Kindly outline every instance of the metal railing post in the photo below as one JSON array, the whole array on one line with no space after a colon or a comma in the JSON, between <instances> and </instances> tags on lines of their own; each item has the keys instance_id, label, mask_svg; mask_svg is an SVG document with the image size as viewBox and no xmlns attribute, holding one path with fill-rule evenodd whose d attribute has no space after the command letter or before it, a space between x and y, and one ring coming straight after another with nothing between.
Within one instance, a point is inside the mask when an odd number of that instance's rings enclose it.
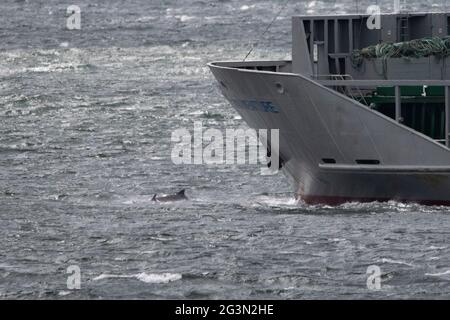
<instances>
[{"instance_id":1,"label":"metal railing post","mask_svg":"<svg viewBox=\"0 0 450 320\"><path fill-rule=\"evenodd\" d=\"M395 119L397 122L401 122L401 95L400 86L396 85L398 86L395 86Z\"/></svg>"},{"instance_id":2,"label":"metal railing post","mask_svg":"<svg viewBox=\"0 0 450 320\"><path fill-rule=\"evenodd\" d=\"M446 85L445 87L444 85L445 97L445 142L447 147L449 147L450 143L449 139L450 121L449 116L450 118L450 93L449 91L450 87Z\"/></svg>"}]
</instances>

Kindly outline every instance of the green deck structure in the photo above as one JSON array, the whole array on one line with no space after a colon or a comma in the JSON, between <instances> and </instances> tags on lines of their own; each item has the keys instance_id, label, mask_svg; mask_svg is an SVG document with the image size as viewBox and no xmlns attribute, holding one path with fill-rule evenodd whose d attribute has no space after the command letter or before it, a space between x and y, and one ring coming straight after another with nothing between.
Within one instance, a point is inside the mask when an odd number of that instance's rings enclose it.
<instances>
[{"instance_id":1,"label":"green deck structure","mask_svg":"<svg viewBox=\"0 0 450 320\"><path fill-rule=\"evenodd\" d=\"M440 141L445 139L445 90L443 86L400 86L401 102L402 107L401 111L402 123L420 132ZM395 87L390 87L378 86L374 92L364 97L365 102L374 109L392 118L395 118Z\"/></svg>"}]
</instances>

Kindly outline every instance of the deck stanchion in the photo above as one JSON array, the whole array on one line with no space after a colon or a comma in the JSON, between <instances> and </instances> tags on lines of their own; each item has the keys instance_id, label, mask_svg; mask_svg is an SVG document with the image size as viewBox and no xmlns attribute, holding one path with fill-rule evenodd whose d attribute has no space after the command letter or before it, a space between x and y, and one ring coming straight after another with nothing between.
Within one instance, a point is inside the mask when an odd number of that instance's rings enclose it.
<instances>
[{"instance_id":1,"label":"deck stanchion","mask_svg":"<svg viewBox=\"0 0 450 320\"><path fill-rule=\"evenodd\" d=\"M340 52L339 50L339 46L338 35L339 37L338 28L339 28L338 21L336 18L333 23L334 23L334 30L333 28L334 34L334 53L336 54ZM333 60L336 72L336 73L340 73L339 70L339 62L337 57L335 55L333 59Z\"/></svg>"},{"instance_id":2,"label":"deck stanchion","mask_svg":"<svg viewBox=\"0 0 450 320\"><path fill-rule=\"evenodd\" d=\"M309 46L310 52L310 57L312 65L314 63L313 58L314 45L315 39L315 31L314 27L315 20L310 20L310 37L309 42L310 40L310 48Z\"/></svg>"},{"instance_id":3,"label":"deck stanchion","mask_svg":"<svg viewBox=\"0 0 450 320\"><path fill-rule=\"evenodd\" d=\"M450 97L449 86L444 86L445 96L445 138L446 146L449 147L449 143L450 143L449 139L450 121L449 116L450 118Z\"/></svg>"},{"instance_id":4,"label":"deck stanchion","mask_svg":"<svg viewBox=\"0 0 450 320\"><path fill-rule=\"evenodd\" d=\"M401 95L400 86L395 86L395 119L397 122L401 122Z\"/></svg>"},{"instance_id":5,"label":"deck stanchion","mask_svg":"<svg viewBox=\"0 0 450 320\"><path fill-rule=\"evenodd\" d=\"M353 21L350 17L349 22L349 48L348 52L353 52L354 48L354 44L353 35L354 31L353 30Z\"/></svg>"}]
</instances>

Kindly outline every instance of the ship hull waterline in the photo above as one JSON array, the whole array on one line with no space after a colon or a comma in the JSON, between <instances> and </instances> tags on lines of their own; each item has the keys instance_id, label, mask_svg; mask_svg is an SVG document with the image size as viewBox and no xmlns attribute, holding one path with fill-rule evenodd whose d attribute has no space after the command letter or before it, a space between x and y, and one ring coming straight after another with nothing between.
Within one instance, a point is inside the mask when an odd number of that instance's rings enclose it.
<instances>
[{"instance_id":1,"label":"ship hull waterline","mask_svg":"<svg viewBox=\"0 0 450 320\"><path fill-rule=\"evenodd\" d=\"M407 127L355 101L308 78L298 74L261 71L230 67L212 62L209 66L216 79L223 94L250 127L256 129L280 129L280 155L284 163L283 169L292 180L297 197L310 204L322 204L337 205L348 202L394 201L427 205L450 205L450 149L422 134Z\"/></svg>"}]
</instances>

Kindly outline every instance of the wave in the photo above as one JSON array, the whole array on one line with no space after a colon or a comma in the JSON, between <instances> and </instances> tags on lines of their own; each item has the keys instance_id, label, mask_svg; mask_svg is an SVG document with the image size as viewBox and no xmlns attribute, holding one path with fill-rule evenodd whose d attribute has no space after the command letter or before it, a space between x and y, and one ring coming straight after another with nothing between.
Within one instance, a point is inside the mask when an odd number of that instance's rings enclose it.
<instances>
[{"instance_id":1,"label":"wave","mask_svg":"<svg viewBox=\"0 0 450 320\"><path fill-rule=\"evenodd\" d=\"M450 275L450 270L445 271L440 273L427 273L424 275L429 276L438 277L448 275Z\"/></svg>"},{"instance_id":2,"label":"wave","mask_svg":"<svg viewBox=\"0 0 450 320\"><path fill-rule=\"evenodd\" d=\"M442 246L431 246L427 249L432 250L443 250L447 248L448 247Z\"/></svg>"},{"instance_id":3,"label":"wave","mask_svg":"<svg viewBox=\"0 0 450 320\"><path fill-rule=\"evenodd\" d=\"M404 265L412 267L414 267L414 265L403 261L390 259L388 258L382 258L382 259L378 261L382 263L397 264Z\"/></svg>"},{"instance_id":4,"label":"wave","mask_svg":"<svg viewBox=\"0 0 450 320\"><path fill-rule=\"evenodd\" d=\"M240 7L240 11L249 11L247 10L252 9L256 7L256 5L249 5L251 6L247 5L243 5Z\"/></svg>"},{"instance_id":5,"label":"wave","mask_svg":"<svg viewBox=\"0 0 450 320\"><path fill-rule=\"evenodd\" d=\"M134 278L138 280L146 283L157 284L164 284L182 279L182 274L174 273L152 274L142 273L131 275L120 275L106 274L102 274L98 276L93 279L95 281L112 278Z\"/></svg>"},{"instance_id":6,"label":"wave","mask_svg":"<svg viewBox=\"0 0 450 320\"><path fill-rule=\"evenodd\" d=\"M294 197L279 197L268 195L257 196L255 204L254 205L258 206L279 207L292 207L297 208L299 203Z\"/></svg>"}]
</instances>

